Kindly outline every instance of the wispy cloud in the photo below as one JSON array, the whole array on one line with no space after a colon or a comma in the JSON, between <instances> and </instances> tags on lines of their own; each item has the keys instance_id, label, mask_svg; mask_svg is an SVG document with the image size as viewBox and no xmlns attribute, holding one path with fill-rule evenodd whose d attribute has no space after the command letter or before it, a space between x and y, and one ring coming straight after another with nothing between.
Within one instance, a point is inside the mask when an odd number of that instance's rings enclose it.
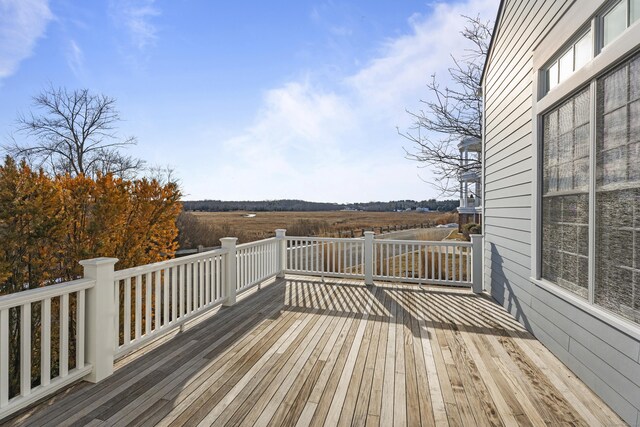
<instances>
[{"instance_id":1,"label":"wispy cloud","mask_svg":"<svg viewBox=\"0 0 640 427\"><path fill-rule=\"evenodd\" d=\"M438 196L418 176L417 166L404 159L402 140L397 134L395 126L405 127L411 123L404 109L416 110L420 108L419 100L426 96L426 83L433 72L445 76L451 61L450 55L460 55L468 46L458 33L466 23L461 14L477 14L486 19L493 19L497 8L497 0L470 0L453 5L438 3L429 14L415 15L409 19L409 34L388 40L380 46L379 53L354 74L344 76L338 84L319 83L309 76L267 91L264 96L262 106L251 124L236 136L227 141L223 153L211 153L221 159L209 176L208 182L224 181L234 175L233 186L217 189L218 197L232 199L255 198L265 194L272 198L293 197L311 200L328 200L337 201L409 198L422 193L424 198ZM188 183L195 191L193 197L203 196L210 192L209 188L198 189L198 183Z\"/></svg>"},{"instance_id":2,"label":"wispy cloud","mask_svg":"<svg viewBox=\"0 0 640 427\"><path fill-rule=\"evenodd\" d=\"M154 18L160 15L160 9L156 7L155 0L111 0L110 7L112 17L118 26L121 26L126 29L131 42L136 49L143 50L157 41L157 35L158 31L156 26L153 22Z\"/></svg>"},{"instance_id":3,"label":"wispy cloud","mask_svg":"<svg viewBox=\"0 0 640 427\"><path fill-rule=\"evenodd\" d=\"M81 48L76 41L72 39L69 42L66 52L66 57L68 66L76 77L81 77L84 73L84 54Z\"/></svg>"},{"instance_id":4,"label":"wispy cloud","mask_svg":"<svg viewBox=\"0 0 640 427\"><path fill-rule=\"evenodd\" d=\"M53 15L49 8L48 0L21 0L17 1L5 0L0 0L0 80L13 75L18 69L20 62L31 56L38 39L43 36L49 22L53 19Z\"/></svg>"}]
</instances>

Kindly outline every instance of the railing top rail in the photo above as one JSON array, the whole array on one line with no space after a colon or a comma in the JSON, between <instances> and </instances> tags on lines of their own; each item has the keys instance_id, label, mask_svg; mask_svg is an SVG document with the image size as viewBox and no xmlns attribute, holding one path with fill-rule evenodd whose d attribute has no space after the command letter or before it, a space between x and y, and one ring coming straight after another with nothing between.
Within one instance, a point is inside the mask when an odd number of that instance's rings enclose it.
<instances>
[{"instance_id":1,"label":"railing top rail","mask_svg":"<svg viewBox=\"0 0 640 427\"><path fill-rule=\"evenodd\" d=\"M223 248L213 250L199 253L182 257L140 266L133 267L126 269L115 271L114 276L115 281L138 275L144 274L166 268L174 267L174 266L201 259L205 259L209 257L228 253L228 250Z\"/></svg>"},{"instance_id":2,"label":"railing top rail","mask_svg":"<svg viewBox=\"0 0 640 427\"><path fill-rule=\"evenodd\" d=\"M0 296L0 310L16 307L28 303L35 302L75 292L86 289L92 288L96 283L94 279L81 278L76 280L28 290L6 295Z\"/></svg>"},{"instance_id":3,"label":"railing top rail","mask_svg":"<svg viewBox=\"0 0 640 427\"><path fill-rule=\"evenodd\" d=\"M354 238L341 238L321 237L299 236L285 236L285 239L290 241L295 240L309 241L328 242L341 242L345 241L358 242L364 242L364 237Z\"/></svg>"},{"instance_id":4,"label":"railing top rail","mask_svg":"<svg viewBox=\"0 0 640 427\"><path fill-rule=\"evenodd\" d=\"M268 243L278 240L274 237L271 238L269 238L251 242L241 244L236 246L237 250L251 248L257 246Z\"/></svg>"},{"instance_id":5,"label":"railing top rail","mask_svg":"<svg viewBox=\"0 0 640 427\"><path fill-rule=\"evenodd\" d=\"M414 244L426 246L443 246L466 247L471 247L471 242L455 241L436 241L414 240L402 240L380 239L374 240L374 244L386 244L384 243L393 244Z\"/></svg>"}]
</instances>

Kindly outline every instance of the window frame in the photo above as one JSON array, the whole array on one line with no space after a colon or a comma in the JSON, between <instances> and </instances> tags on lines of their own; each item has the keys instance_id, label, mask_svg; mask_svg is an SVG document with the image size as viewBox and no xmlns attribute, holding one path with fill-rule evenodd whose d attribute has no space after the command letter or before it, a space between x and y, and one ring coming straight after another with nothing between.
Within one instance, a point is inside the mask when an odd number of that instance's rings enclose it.
<instances>
[{"instance_id":1,"label":"window frame","mask_svg":"<svg viewBox=\"0 0 640 427\"><path fill-rule=\"evenodd\" d=\"M580 30L565 43L561 49L558 49L558 53L554 55L552 60L548 61L543 68L543 78L542 87L545 95L564 81L581 68L585 66L586 63L576 69L576 45L589 33L591 33L591 43L592 47L591 52L591 57L589 61L593 59L596 53L593 48L595 37L591 25L584 25ZM561 61L567 52L572 52L572 69L563 80L560 77L562 71ZM556 67L556 83L552 88L549 73L554 66Z\"/></svg>"},{"instance_id":2,"label":"window frame","mask_svg":"<svg viewBox=\"0 0 640 427\"><path fill-rule=\"evenodd\" d=\"M553 27L533 49L533 65L532 140L535 144L532 154L534 164L531 205L532 244L531 249L531 273L530 280L535 286L532 294L544 291L555 295L621 331L640 340L640 325L600 306L594 304L595 278L595 237L596 233L595 220L596 170L595 141L596 135L597 79L640 51L640 18L633 23L629 22L630 10L627 6L628 25L626 29L606 46L603 47L602 18L618 1L607 2L604 6L598 0L584 0L584 4L574 12L573 8L561 18L564 24ZM588 299L584 299L573 293L557 285L542 278L542 174L543 160L542 156L543 116L586 87L590 89L590 118L589 163L590 167L589 186L589 267ZM546 73L547 67L565 53L571 42L572 46L585 32L589 25L592 33L593 57L589 62L555 86L553 90L547 91ZM556 40L568 40L561 49L557 48Z\"/></svg>"}]
</instances>

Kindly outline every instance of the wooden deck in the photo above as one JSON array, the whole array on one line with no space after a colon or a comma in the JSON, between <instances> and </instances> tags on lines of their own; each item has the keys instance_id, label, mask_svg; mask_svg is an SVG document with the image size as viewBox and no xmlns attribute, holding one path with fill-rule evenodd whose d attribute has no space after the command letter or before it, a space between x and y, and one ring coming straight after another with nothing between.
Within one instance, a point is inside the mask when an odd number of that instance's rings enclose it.
<instances>
[{"instance_id":1,"label":"wooden deck","mask_svg":"<svg viewBox=\"0 0 640 427\"><path fill-rule=\"evenodd\" d=\"M423 425L585 425L625 425L619 418L557 359L496 304L485 297L460 290L426 288L410 285L383 285L367 288L359 282L290 277L281 279L164 341L121 360L114 375L100 384L79 383L8 421L12 425L271 425L275 426L338 425L414 426Z\"/></svg>"}]
</instances>

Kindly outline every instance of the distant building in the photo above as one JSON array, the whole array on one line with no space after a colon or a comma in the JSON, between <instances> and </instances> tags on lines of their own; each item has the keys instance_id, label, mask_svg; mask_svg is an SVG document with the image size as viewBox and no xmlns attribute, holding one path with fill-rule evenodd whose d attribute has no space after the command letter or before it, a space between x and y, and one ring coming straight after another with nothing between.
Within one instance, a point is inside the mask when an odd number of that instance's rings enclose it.
<instances>
[{"instance_id":1,"label":"distant building","mask_svg":"<svg viewBox=\"0 0 640 427\"><path fill-rule=\"evenodd\" d=\"M466 223L481 223L482 204L481 195L481 170L472 166L478 163L482 145L480 139L469 137L463 139L458 145L460 152L460 171L459 175L460 189L460 206L458 207L459 217L459 224L460 230Z\"/></svg>"},{"instance_id":2,"label":"distant building","mask_svg":"<svg viewBox=\"0 0 640 427\"><path fill-rule=\"evenodd\" d=\"M418 207L417 206L416 211L421 212L428 212L431 210L427 207Z\"/></svg>"}]
</instances>

